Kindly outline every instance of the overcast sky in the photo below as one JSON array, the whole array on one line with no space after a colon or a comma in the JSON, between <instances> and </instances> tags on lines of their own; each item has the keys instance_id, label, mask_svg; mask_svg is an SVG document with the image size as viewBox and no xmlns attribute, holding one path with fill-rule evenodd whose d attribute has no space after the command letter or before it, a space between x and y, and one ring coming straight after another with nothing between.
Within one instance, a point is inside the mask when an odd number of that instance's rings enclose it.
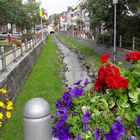
<instances>
[{"instance_id":1,"label":"overcast sky","mask_svg":"<svg viewBox=\"0 0 140 140\"><path fill-rule=\"evenodd\" d=\"M42 7L46 9L47 10L49 15L56 13L60 13L64 11L66 11L68 6L72 6L77 2L80 0L35 0L38 1L42 1ZM23 0L23 2L26 2L28 0Z\"/></svg>"},{"instance_id":2,"label":"overcast sky","mask_svg":"<svg viewBox=\"0 0 140 140\"><path fill-rule=\"evenodd\" d=\"M77 0L42 0L42 4L43 8L47 9L49 15L50 15L54 13L60 13L64 11L66 11L68 6L71 6L77 2L79 1Z\"/></svg>"}]
</instances>

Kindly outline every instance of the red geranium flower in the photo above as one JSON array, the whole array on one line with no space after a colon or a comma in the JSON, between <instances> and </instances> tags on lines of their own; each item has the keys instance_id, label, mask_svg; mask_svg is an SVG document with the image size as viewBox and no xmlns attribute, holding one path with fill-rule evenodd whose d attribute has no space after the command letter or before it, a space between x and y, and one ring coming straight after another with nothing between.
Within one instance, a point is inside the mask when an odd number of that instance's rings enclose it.
<instances>
[{"instance_id":1,"label":"red geranium flower","mask_svg":"<svg viewBox=\"0 0 140 140\"><path fill-rule=\"evenodd\" d=\"M107 62L107 61L110 56L110 54L105 54L103 55L102 56L100 60L102 64L103 63Z\"/></svg>"},{"instance_id":2,"label":"red geranium flower","mask_svg":"<svg viewBox=\"0 0 140 140\"><path fill-rule=\"evenodd\" d=\"M130 62L131 60L135 61L140 60L140 52L128 52L127 54L126 52L126 57L125 58L127 62Z\"/></svg>"},{"instance_id":3,"label":"red geranium flower","mask_svg":"<svg viewBox=\"0 0 140 140\"><path fill-rule=\"evenodd\" d=\"M106 67L102 66L101 67L98 72L98 78L96 80L94 87L95 90L113 89L118 89L123 88L121 89L126 89L128 85L128 80L122 77L118 68L114 66L112 66L109 64L107 64Z\"/></svg>"}]
</instances>

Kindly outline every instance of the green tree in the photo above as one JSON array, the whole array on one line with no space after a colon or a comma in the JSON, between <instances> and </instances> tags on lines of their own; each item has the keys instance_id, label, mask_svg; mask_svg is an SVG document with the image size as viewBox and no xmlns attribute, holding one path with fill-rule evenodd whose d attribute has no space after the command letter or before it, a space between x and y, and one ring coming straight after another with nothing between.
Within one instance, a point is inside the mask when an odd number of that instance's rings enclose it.
<instances>
[{"instance_id":1,"label":"green tree","mask_svg":"<svg viewBox=\"0 0 140 140\"><path fill-rule=\"evenodd\" d=\"M87 2L83 7L89 12L89 16L91 20L91 27L100 27L104 22L104 29L113 29L114 12L114 8L113 1L111 0L87 0ZM117 5L117 28L118 34L122 32L122 28L121 26L125 23L125 19L130 20L128 21L134 23L132 19L135 19L130 17L135 17L136 21L139 20L140 20L140 18L135 16L135 14L139 12L140 2L139 0L119 0L118 4ZM131 16L130 15L131 13Z\"/></svg>"},{"instance_id":2,"label":"green tree","mask_svg":"<svg viewBox=\"0 0 140 140\"><path fill-rule=\"evenodd\" d=\"M60 22L59 15L58 14L54 14L54 25L55 27L60 26Z\"/></svg>"}]
</instances>

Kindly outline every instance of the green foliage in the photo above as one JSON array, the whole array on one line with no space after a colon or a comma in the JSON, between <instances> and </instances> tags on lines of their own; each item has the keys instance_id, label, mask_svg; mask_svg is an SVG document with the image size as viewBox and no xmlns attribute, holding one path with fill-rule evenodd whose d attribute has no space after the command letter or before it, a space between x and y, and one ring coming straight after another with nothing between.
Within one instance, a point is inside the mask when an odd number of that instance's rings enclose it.
<instances>
[{"instance_id":1,"label":"green foliage","mask_svg":"<svg viewBox=\"0 0 140 140\"><path fill-rule=\"evenodd\" d=\"M54 25L55 27L60 26L60 22L59 15L58 14L54 14Z\"/></svg>"},{"instance_id":2,"label":"green foliage","mask_svg":"<svg viewBox=\"0 0 140 140\"><path fill-rule=\"evenodd\" d=\"M39 4L37 2L29 0L25 3L27 4L22 4L22 0L1 0L0 3L0 14L1 12L0 20L0 24L3 25L8 24L6 23L11 23L12 26L14 24L21 28L21 30L27 29L27 31L31 29L33 26L34 28L36 24L40 23L39 10Z\"/></svg>"}]
</instances>

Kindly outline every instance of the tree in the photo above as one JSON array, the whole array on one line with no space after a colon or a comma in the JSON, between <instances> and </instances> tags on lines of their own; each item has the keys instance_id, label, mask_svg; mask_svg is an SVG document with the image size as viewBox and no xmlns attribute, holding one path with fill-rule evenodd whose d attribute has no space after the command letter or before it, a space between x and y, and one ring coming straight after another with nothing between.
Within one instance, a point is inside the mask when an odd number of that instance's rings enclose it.
<instances>
[{"instance_id":1,"label":"tree","mask_svg":"<svg viewBox=\"0 0 140 140\"><path fill-rule=\"evenodd\" d=\"M91 20L91 24L92 28L95 27L100 27L104 22L104 29L107 29L112 30L113 28L114 12L114 8L113 1L111 0L87 0L87 2L83 7L89 12L89 16ZM122 27L120 26L125 23L125 19L131 18L129 19L131 20L128 21L132 22L131 17L133 16L134 17L135 13L139 12L140 2L139 0L119 0L119 3L117 5L117 28L118 34L122 31ZM140 20L140 18L136 17L135 15L135 18L137 18L137 20ZM131 15L130 17L130 13L133 13L134 15Z\"/></svg>"},{"instance_id":2,"label":"tree","mask_svg":"<svg viewBox=\"0 0 140 140\"><path fill-rule=\"evenodd\" d=\"M55 27L60 26L60 22L59 15L58 14L54 14L54 25Z\"/></svg>"},{"instance_id":3,"label":"tree","mask_svg":"<svg viewBox=\"0 0 140 140\"><path fill-rule=\"evenodd\" d=\"M24 30L26 27L27 31L31 29L33 26L35 29L36 24L40 23L39 10L39 4L33 0L28 0L26 4L22 4L22 0L0 0L0 14L1 12L0 21L0 25L4 25L8 23L11 23L11 27L14 23L15 24L23 30Z\"/></svg>"},{"instance_id":4,"label":"tree","mask_svg":"<svg viewBox=\"0 0 140 140\"><path fill-rule=\"evenodd\" d=\"M34 31L35 33L35 29L36 25L40 23L39 8L39 3L38 3L33 0L28 0L28 1L24 6L24 10L26 13L26 17L27 17L25 21L26 27L27 31L33 27L34 27Z\"/></svg>"}]
</instances>

